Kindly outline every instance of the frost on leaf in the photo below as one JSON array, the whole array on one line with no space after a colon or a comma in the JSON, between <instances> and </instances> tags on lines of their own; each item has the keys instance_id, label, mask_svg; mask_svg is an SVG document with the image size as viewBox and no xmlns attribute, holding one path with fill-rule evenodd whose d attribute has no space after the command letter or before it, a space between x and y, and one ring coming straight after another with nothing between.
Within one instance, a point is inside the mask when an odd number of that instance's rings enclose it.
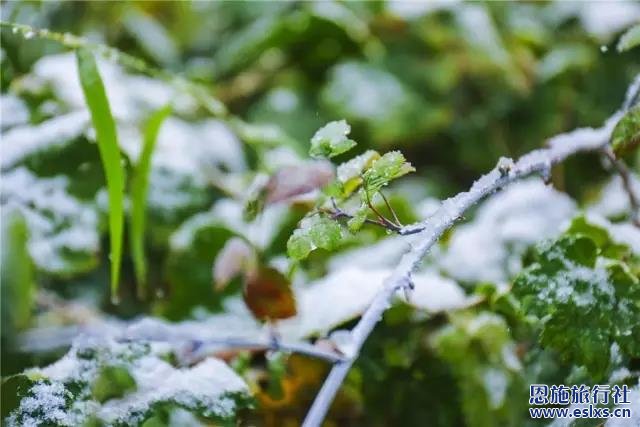
<instances>
[{"instance_id":1,"label":"frost on leaf","mask_svg":"<svg viewBox=\"0 0 640 427\"><path fill-rule=\"evenodd\" d=\"M312 157L319 158L330 158L345 152L356 146L356 142L347 137L351 129L345 120L335 121L329 123L317 131L311 139L311 147L309 152Z\"/></svg>"},{"instance_id":2,"label":"frost on leaf","mask_svg":"<svg viewBox=\"0 0 640 427\"><path fill-rule=\"evenodd\" d=\"M633 256L628 247L613 242L605 229L587 223L579 217L572 224L568 231L557 239L537 246L534 261L514 281L514 293L521 300L523 311L541 320L542 324L540 339L542 345L557 350L565 361L585 366L593 378L603 378L609 368L612 344L617 344L623 354L633 357L640 355L640 303L640 282L629 265L619 260L632 260Z\"/></svg>"},{"instance_id":3,"label":"frost on leaf","mask_svg":"<svg viewBox=\"0 0 640 427\"><path fill-rule=\"evenodd\" d=\"M405 158L399 151L392 151L384 154L381 158L376 160L372 163L370 168L365 171L363 175L364 184L364 189L370 197L379 191L393 180L416 170Z\"/></svg>"},{"instance_id":4,"label":"frost on leaf","mask_svg":"<svg viewBox=\"0 0 640 427\"><path fill-rule=\"evenodd\" d=\"M166 361L171 359L171 352L168 346L133 343L121 343L111 340L105 340L99 343L88 340L78 340L67 354L57 362L45 368L29 370L26 374L31 383L19 390L24 394L17 407L13 409L5 420L7 426L46 425L75 426L95 422L101 425L117 425L138 426L154 415L157 409L164 405L180 407L203 417L216 421L232 421L237 410L248 403L248 389L243 380L221 361L214 359L207 359L190 368L176 368Z\"/></svg>"},{"instance_id":5,"label":"frost on leaf","mask_svg":"<svg viewBox=\"0 0 640 427\"><path fill-rule=\"evenodd\" d=\"M343 232L341 226L335 221L321 214L314 214L305 218L301 221L299 226L290 237L287 243L287 252L290 257L297 261L301 260L307 257L309 253L317 248L321 248L329 251L337 248L341 243L343 236Z\"/></svg>"},{"instance_id":6,"label":"frost on leaf","mask_svg":"<svg viewBox=\"0 0 640 427\"><path fill-rule=\"evenodd\" d=\"M613 131L611 138L612 148L617 158L628 154L638 147L640 143L640 106L636 106L625 114L616 125Z\"/></svg>"},{"instance_id":7,"label":"frost on leaf","mask_svg":"<svg viewBox=\"0 0 640 427\"><path fill-rule=\"evenodd\" d=\"M367 150L365 153L361 154L338 166L337 171L337 178L342 188L343 197L347 197L352 194L354 190L358 188L362 182L362 173L370 167L373 162L380 158L380 154L374 150Z\"/></svg>"}]
</instances>

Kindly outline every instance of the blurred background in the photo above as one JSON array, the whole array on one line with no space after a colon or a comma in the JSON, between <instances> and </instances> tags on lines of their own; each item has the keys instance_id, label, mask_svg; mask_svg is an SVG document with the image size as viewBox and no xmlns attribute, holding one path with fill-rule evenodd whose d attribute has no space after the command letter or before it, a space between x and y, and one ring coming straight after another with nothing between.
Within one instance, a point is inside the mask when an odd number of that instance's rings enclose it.
<instances>
[{"instance_id":1,"label":"blurred background","mask_svg":"<svg viewBox=\"0 0 640 427\"><path fill-rule=\"evenodd\" d=\"M221 202L243 198L257 172L268 172L305 157L312 134L327 121L345 119L353 127L350 137L359 143L355 151L400 149L418 172L394 188L392 203L405 222L421 219L420 200L446 197L468 187L480 175L493 167L500 156L516 157L542 145L546 138L581 126L600 126L619 106L630 81L640 70L638 50L618 51L619 36L640 18L639 2L425 2L411 1L207 2L26 2L2 1L2 20L73 34L143 59L152 71L143 73L120 66L127 58L102 58L100 64L127 166L139 156L142 124L152 111L171 101L175 110L161 130L150 179L148 234L149 282L155 296L145 301L137 300L131 259L125 253L120 305L110 304L105 182L86 117L78 115L84 104L77 86L75 60L63 44L2 29L1 63L2 183L3 212L18 204L25 213L25 225L3 230L2 376L56 360L67 348L54 342L40 351L22 349L15 343L19 332L33 328L84 324L107 318L115 322L149 314L174 321L204 317L224 309L223 300L239 291L233 286L218 294L211 287L211 264L226 241L245 225L232 224L242 211ZM436 425L466 424L450 366L424 346L424 330L443 324L442 315L421 318L405 306L391 310L390 318L376 332L346 384L331 419L334 425L422 425L425 419ZM265 385L257 408L245 418L268 425L297 425L325 372L324 364L292 357L278 393ZM610 176L597 155L583 155L553 170L553 185L582 205L594 200ZM278 225L248 228L264 241L264 257L284 259L285 242L308 207L290 206L276 214ZM216 115L196 101L199 93L185 93L166 83L167 72L197 83L229 110ZM303 265L304 279L322 278L328 270L329 255L321 252ZM498 425L496 419L518 425L504 407L500 415L479 409L477 425ZM371 229L348 246L368 245L386 236ZM638 157L630 159L632 168L639 165Z\"/></svg>"}]
</instances>

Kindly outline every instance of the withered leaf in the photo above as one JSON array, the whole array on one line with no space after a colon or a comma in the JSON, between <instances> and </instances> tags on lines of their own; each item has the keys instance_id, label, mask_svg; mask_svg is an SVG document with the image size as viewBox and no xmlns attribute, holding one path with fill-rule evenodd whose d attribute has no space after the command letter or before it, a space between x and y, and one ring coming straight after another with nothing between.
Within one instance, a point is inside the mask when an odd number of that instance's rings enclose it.
<instances>
[{"instance_id":1,"label":"withered leaf","mask_svg":"<svg viewBox=\"0 0 640 427\"><path fill-rule=\"evenodd\" d=\"M232 279L241 274L246 274L250 269L254 268L256 255L254 250L245 240L235 237L228 240L216 257L213 267L213 276L216 291L222 291Z\"/></svg>"},{"instance_id":2,"label":"withered leaf","mask_svg":"<svg viewBox=\"0 0 640 427\"><path fill-rule=\"evenodd\" d=\"M263 321L285 319L293 316L297 313L295 299L290 282L284 275L277 270L273 268L265 266L261 266L249 275L247 274L243 295L245 303L256 319Z\"/></svg>"},{"instance_id":3,"label":"withered leaf","mask_svg":"<svg viewBox=\"0 0 640 427\"><path fill-rule=\"evenodd\" d=\"M280 169L274 174L270 178L266 186L266 203L269 204L285 201L323 187L333 180L334 172L332 165L326 161L315 161L299 165L286 166Z\"/></svg>"}]
</instances>

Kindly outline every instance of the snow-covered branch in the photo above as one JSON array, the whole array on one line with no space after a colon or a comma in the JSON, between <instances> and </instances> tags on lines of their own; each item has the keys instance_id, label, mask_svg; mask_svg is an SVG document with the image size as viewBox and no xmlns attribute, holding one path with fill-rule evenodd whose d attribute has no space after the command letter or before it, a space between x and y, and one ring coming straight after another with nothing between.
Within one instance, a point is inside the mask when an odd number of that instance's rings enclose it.
<instances>
[{"instance_id":1,"label":"snow-covered branch","mask_svg":"<svg viewBox=\"0 0 640 427\"><path fill-rule=\"evenodd\" d=\"M48 351L69 346L77 336L89 337L96 336L105 337L109 336L118 341L157 342L169 343L177 351L180 364L189 365L210 355L242 350L255 351L280 351L300 354L334 363L340 362L347 359L338 352L302 341L294 341L272 337L241 338L231 337L226 337L199 339L188 334L184 335L174 330L185 331L185 328L173 328L149 318L145 318L130 325L103 323L95 325L82 327L68 327L37 329L23 334L20 338L20 350L29 352Z\"/></svg>"},{"instance_id":2,"label":"snow-covered branch","mask_svg":"<svg viewBox=\"0 0 640 427\"><path fill-rule=\"evenodd\" d=\"M410 250L402 258L390 277L385 280L383 286L350 334L350 347L355 350L355 356L347 361L336 363L330 372L305 419L303 426L308 427L320 426L335 396L364 343L390 304L397 290L413 288L411 275L417 268L426 254L442 235L447 230L470 208L491 194L513 182L536 173L546 177L550 174L550 168L555 164L560 163L572 155L582 152L600 150L607 146L614 127L626 110L636 103L640 89L640 76L637 77L629 88L622 108L608 119L601 128L582 128L556 136L547 141L547 148L535 150L523 156L515 162L510 159L501 158L496 167L476 181L467 192L463 192L442 202L438 210L426 220L401 228L400 234L419 234Z\"/></svg>"}]
</instances>

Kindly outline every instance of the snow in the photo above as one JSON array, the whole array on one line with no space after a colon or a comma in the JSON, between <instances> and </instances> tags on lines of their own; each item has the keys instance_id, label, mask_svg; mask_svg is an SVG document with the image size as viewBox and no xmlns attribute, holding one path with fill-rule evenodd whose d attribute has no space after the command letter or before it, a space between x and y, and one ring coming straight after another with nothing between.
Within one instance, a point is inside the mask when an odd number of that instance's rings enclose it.
<instances>
[{"instance_id":1,"label":"snow","mask_svg":"<svg viewBox=\"0 0 640 427\"><path fill-rule=\"evenodd\" d=\"M335 271L352 266L364 269L371 268L391 268L397 264L402 256L410 247L410 243L413 239L412 237L400 236L391 236L363 247L341 252L333 256L329 261L329 269Z\"/></svg>"},{"instance_id":2,"label":"snow","mask_svg":"<svg viewBox=\"0 0 640 427\"><path fill-rule=\"evenodd\" d=\"M507 51L487 9L484 5L476 4L465 4L464 6L457 8L456 13L457 22L463 30L464 36L471 45L479 49L492 58L492 60L504 67L510 66L510 57Z\"/></svg>"},{"instance_id":3,"label":"snow","mask_svg":"<svg viewBox=\"0 0 640 427\"><path fill-rule=\"evenodd\" d=\"M31 390L32 396L26 397L20 400L18 411L28 414L30 414L18 420L14 414L7 418L6 422L8 426L36 427L41 425L45 422L49 422L54 425L71 426L69 418L65 411L65 400L67 393L63 385L59 383L48 384L41 382L34 385ZM38 418L37 414L42 414L42 418Z\"/></svg>"},{"instance_id":4,"label":"snow","mask_svg":"<svg viewBox=\"0 0 640 427\"><path fill-rule=\"evenodd\" d=\"M266 247L275 236L281 223L286 220L287 206L281 205L268 206L253 222L244 222L243 217L243 205L237 201L230 199L220 199L211 210L194 215L182 224L170 237L170 245L173 250L183 250L190 247L198 230L209 225L215 225L229 229L259 247Z\"/></svg>"},{"instance_id":5,"label":"snow","mask_svg":"<svg viewBox=\"0 0 640 427\"><path fill-rule=\"evenodd\" d=\"M112 113L117 119L127 121L137 121L145 118L151 110L157 109L170 102L175 94L173 89L167 84L155 79L125 73L120 66L111 62L97 58L99 70L104 83ZM32 79L36 85L50 86L58 99L67 105L69 110L85 110L84 96L80 86L77 70L75 55L71 53L58 54L46 56L37 61L33 68Z\"/></svg>"},{"instance_id":6,"label":"snow","mask_svg":"<svg viewBox=\"0 0 640 427\"><path fill-rule=\"evenodd\" d=\"M216 166L232 172L240 172L246 169L241 143L226 125L219 120L209 119L196 122L188 122L171 116L162 125L152 160L154 167L165 167L204 179L206 169Z\"/></svg>"},{"instance_id":7,"label":"snow","mask_svg":"<svg viewBox=\"0 0 640 427\"><path fill-rule=\"evenodd\" d=\"M478 209L475 219L469 223L457 226L442 256L435 260L443 270L454 279L469 282L487 281L492 282L501 282L507 280L520 269L520 258L526 247L559 232L561 225L572 217L576 209L575 204L569 197L545 185L538 179L530 179L513 184L502 192L494 195Z\"/></svg>"},{"instance_id":8,"label":"snow","mask_svg":"<svg viewBox=\"0 0 640 427\"><path fill-rule=\"evenodd\" d=\"M557 1L549 6L548 15L557 21L565 20L573 16L577 16L585 29L589 33L604 41L608 40L617 33L636 23L640 20L640 5L634 2L620 1L584 2L575 2Z\"/></svg>"},{"instance_id":9,"label":"snow","mask_svg":"<svg viewBox=\"0 0 640 427\"><path fill-rule=\"evenodd\" d=\"M483 374L483 384L489 398L489 402L492 409L496 409L502 406L506 393L509 380L504 372L495 368L487 368Z\"/></svg>"},{"instance_id":10,"label":"snow","mask_svg":"<svg viewBox=\"0 0 640 427\"><path fill-rule=\"evenodd\" d=\"M630 209L629 197L623 186L622 180L619 175L614 175L603 188L598 198L587 207L587 212L610 218L614 218L618 216L624 215L629 213ZM631 173L630 175L633 189L636 194L640 194L640 179L637 174Z\"/></svg>"},{"instance_id":11,"label":"snow","mask_svg":"<svg viewBox=\"0 0 640 427\"><path fill-rule=\"evenodd\" d=\"M2 134L1 150L2 154L0 161L2 169L10 168L29 156L39 152L67 145L74 139L85 134L89 123L89 115L83 111L77 111L56 117L36 125L27 125L15 127Z\"/></svg>"},{"instance_id":12,"label":"snow","mask_svg":"<svg viewBox=\"0 0 640 427\"><path fill-rule=\"evenodd\" d=\"M409 303L414 306L432 313L446 311L461 309L474 303L476 299L472 297L467 297L462 288L453 280L443 277L432 271L428 271L422 273L414 274L412 278L415 288L409 295Z\"/></svg>"},{"instance_id":13,"label":"snow","mask_svg":"<svg viewBox=\"0 0 640 427\"><path fill-rule=\"evenodd\" d=\"M64 272L68 267L63 255L67 251L95 254L99 251L98 217L95 209L70 195L67 191L69 181L66 176L57 176L50 178L39 178L23 167L18 167L3 174L1 193L4 199L3 210L18 209L24 216L30 229L30 236L28 246L32 258L40 269L51 272Z\"/></svg>"},{"instance_id":14,"label":"snow","mask_svg":"<svg viewBox=\"0 0 640 427\"><path fill-rule=\"evenodd\" d=\"M636 226L628 222L622 223L613 223L597 214L587 213L587 222L600 226L604 228L608 231L611 238L614 242L629 246L634 253L640 254L640 229Z\"/></svg>"},{"instance_id":15,"label":"snow","mask_svg":"<svg viewBox=\"0 0 640 427\"><path fill-rule=\"evenodd\" d=\"M35 368L26 373L33 378L41 378L30 390L31 396L22 399L19 407L7 420L8 426L27 425L41 425L48 422L63 426L81 425L94 415L107 424L138 425L147 413L155 403L168 401L209 416L229 417L233 415L236 407L232 394L248 394L249 390L244 381L222 361L210 357L190 368L175 368L164 359L172 349L165 345L146 346L142 344L117 342L108 337L94 338L77 338L69 352L57 362L45 368ZM91 398L91 386L103 366L120 366L126 368L136 382L136 389L119 398L112 398L101 404ZM77 384L73 388L82 387L74 397L65 387L69 383Z\"/></svg>"},{"instance_id":16,"label":"snow","mask_svg":"<svg viewBox=\"0 0 640 427\"><path fill-rule=\"evenodd\" d=\"M136 391L120 399L111 399L103 404L98 414L101 419L108 423L124 423L128 425L132 425L142 420L142 416L155 402L172 401L187 408L195 410L203 406L207 408L205 414L226 417L232 416L236 405L233 399L224 395L228 393L248 392L248 388L242 379L229 368L225 363L217 359L209 358L190 368L176 369L163 360L153 356L148 356L142 358L134 364L132 373L137 385Z\"/></svg>"},{"instance_id":17,"label":"snow","mask_svg":"<svg viewBox=\"0 0 640 427\"><path fill-rule=\"evenodd\" d=\"M420 1L392 0L388 2L387 7L390 12L402 18L409 20L415 19L441 10L450 10L455 8L461 3L457 0L452 0Z\"/></svg>"},{"instance_id":18,"label":"snow","mask_svg":"<svg viewBox=\"0 0 640 427\"><path fill-rule=\"evenodd\" d=\"M25 103L17 96L10 94L0 94L0 128L4 130L11 127L24 124L28 122L30 117L29 111Z\"/></svg>"}]
</instances>

